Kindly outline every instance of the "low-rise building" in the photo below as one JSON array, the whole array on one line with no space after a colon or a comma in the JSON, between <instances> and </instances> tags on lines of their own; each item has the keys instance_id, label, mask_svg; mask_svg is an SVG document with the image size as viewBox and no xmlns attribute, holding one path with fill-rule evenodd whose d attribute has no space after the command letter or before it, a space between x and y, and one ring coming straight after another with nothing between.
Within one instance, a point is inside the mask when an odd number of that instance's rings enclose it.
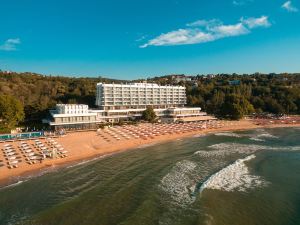
<instances>
[{"instance_id":1,"label":"low-rise building","mask_svg":"<svg viewBox=\"0 0 300 225\"><path fill-rule=\"evenodd\" d=\"M193 107L195 108L172 108L167 110L163 116L162 115L161 121L165 123L184 122L203 121L212 120L216 119L216 118L209 116L208 116L206 112L202 112L201 109L202 108L197 108Z\"/></svg>"},{"instance_id":2,"label":"low-rise building","mask_svg":"<svg viewBox=\"0 0 300 225\"><path fill-rule=\"evenodd\" d=\"M97 114L98 113L89 111L88 106L89 105L75 104L56 104L56 109L52 110L50 110L51 118L49 122L49 125L57 130L60 129L93 129L97 127L96 122L97 124Z\"/></svg>"},{"instance_id":3,"label":"low-rise building","mask_svg":"<svg viewBox=\"0 0 300 225\"><path fill-rule=\"evenodd\" d=\"M229 85L234 86L240 85L241 81L239 80L230 80L232 81L228 81Z\"/></svg>"},{"instance_id":4,"label":"low-rise building","mask_svg":"<svg viewBox=\"0 0 300 225\"><path fill-rule=\"evenodd\" d=\"M191 82L193 78L192 76L178 75L173 75L172 78L176 83L183 82Z\"/></svg>"},{"instance_id":5,"label":"low-rise building","mask_svg":"<svg viewBox=\"0 0 300 225\"><path fill-rule=\"evenodd\" d=\"M116 123L122 121L129 121L138 120L142 118L142 114L145 109L137 109L115 110L107 110L87 109L83 114L80 110L83 106L83 105L66 105L58 104L56 109L50 111L52 118L48 124L56 130L63 129L71 130L86 129L96 129L99 124L108 123ZM201 108L169 108L165 109L154 109L155 112L160 121L164 123L183 122L190 122L195 121L210 120L215 118L209 116L204 112L201 111ZM85 109L88 106L84 104ZM71 108L71 112L67 110Z\"/></svg>"}]
</instances>

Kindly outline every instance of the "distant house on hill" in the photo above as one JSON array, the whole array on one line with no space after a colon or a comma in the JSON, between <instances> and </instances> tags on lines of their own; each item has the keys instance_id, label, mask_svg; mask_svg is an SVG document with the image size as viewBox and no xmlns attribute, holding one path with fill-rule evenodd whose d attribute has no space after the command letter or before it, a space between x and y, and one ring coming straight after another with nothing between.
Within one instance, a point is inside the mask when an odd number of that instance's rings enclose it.
<instances>
[{"instance_id":1,"label":"distant house on hill","mask_svg":"<svg viewBox=\"0 0 300 225\"><path fill-rule=\"evenodd\" d=\"M239 85L240 85L241 81L240 83L240 80L233 80L231 81L227 81L230 83L228 84L232 86Z\"/></svg>"},{"instance_id":2,"label":"distant house on hill","mask_svg":"<svg viewBox=\"0 0 300 225\"><path fill-rule=\"evenodd\" d=\"M212 79L216 77L216 75L212 74L209 74L202 76L202 78L207 79Z\"/></svg>"},{"instance_id":3,"label":"distant house on hill","mask_svg":"<svg viewBox=\"0 0 300 225\"><path fill-rule=\"evenodd\" d=\"M6 74L11 74L13 72L8 70L6 71L4 71L0 70L1 73Z\"/></svg>"},{"instance_id":4,"label":"distant house on hill","mask_svg":"<svg viewBox=\"0 0 300 225\"><path fill-rule=\"evenodd\" d=\"M181 82L191 82L192 80L192 76L178 75L174 75L170 78L173 78L171 79L178 83Z\"/></svg>"}]
</instances>

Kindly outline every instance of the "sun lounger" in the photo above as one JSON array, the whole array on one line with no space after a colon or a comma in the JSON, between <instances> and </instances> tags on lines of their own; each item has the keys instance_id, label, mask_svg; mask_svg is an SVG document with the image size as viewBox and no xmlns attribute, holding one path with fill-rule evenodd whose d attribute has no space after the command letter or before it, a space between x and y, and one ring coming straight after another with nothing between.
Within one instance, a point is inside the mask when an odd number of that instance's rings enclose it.
<instances>
[{"instance_id":1,"label":"sun lounger","mask_svg":"<svg viewBox=\"0 0 300 225\"><path fill-rule=\"evenodd\" d=\"M8 160L14 160L18 158L21 158L16 156L15 156L11 156L6 158Z\"/></svg>"},{"instance_id":2,"label":"sun lounger","mask_svg":"<svg viewBox=\"0 0 300 225\"><path fill-rule=\"evenodd\" d=\"M7 166L9 169L18 168L18 164L12 164Z\"/></svg>"},{"instance_id":3,"label":"sun lounger","mask_svg":"<svg viewBox=\"0 0 300 225\"><path fill-rule=\"evenodd\" d=\"M8 150L3 150L4 153L8 153L13 152L16 150L10 149L6 149Z\"/></svg>"},{"instance_id":4,"label":"sun lounger","mask_svg":"<svg viewBox=\"0 0 300 225\"><path fill-rule=\"evenodd\" d=\"M11 160L13 161L8 161L8 164L11 165L17 164L22 160Z\"/></svg>"},{"instance_id":5,"label":"sun lounger","mask_svg":"<svg viewBox=\"0 0 300 225\"><path fill-rule=\"evenodd\" d=\"M18 155L17 154L16 152L11 152L6 154L5 153L6 157L14 155Z\"/></svg>"},{"instance_id":6,"label":"sun lounger","mask_svg":"<svg viewBox=\"0 0 300 225\"><path fill-rule=\"evenodd\" d=\"M23 152L28 153L33 152L33 150L32 149L28 149Z\"/></svg>"},{"instance_id":7,"label":"sun lounger","mask_svg":"<svg viewBox=\"0 0 300 225\"><path fill-rule=\"evenodd\" d=\"M28 156L34 156L36 154L33 152L31 152L26 155Z\"/></svg>"}]
</instances>

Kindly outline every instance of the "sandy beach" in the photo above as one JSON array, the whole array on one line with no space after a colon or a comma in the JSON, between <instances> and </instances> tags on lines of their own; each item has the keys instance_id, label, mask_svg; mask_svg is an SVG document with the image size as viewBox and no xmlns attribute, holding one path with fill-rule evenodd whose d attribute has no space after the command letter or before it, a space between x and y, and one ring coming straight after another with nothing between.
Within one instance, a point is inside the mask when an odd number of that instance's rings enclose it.
<instances>
[{"instance_id":1,"label":"sandy beach","mask_svg":"<svg viewBox=\"0 0 300 225\"><path fill-rule=\"evenodd\" d=\"M66 158L59 155L54 159L47 159L30 164L27 157L20 149L21 141L0 143L0 149L2 149L0 155L0 162L3 166L0 169L0 185L17 182L21 177L39 173L46 170L50 170L82 161L101 156L112 154L146 145L174 140L181 138L210 133L224 131L232 131L262 128L300 126L300 123L289 124L279 123L270 123L258 124L257 121L247 120L239 121L215 121L214 124L202 124L196 123L191 125L183 124L176 126L172 126L168 124L164 125L160 125L142 124L138 126L131 126L115 127L98 131L92 131L68 133L67 135L51 140L64 150ZM3 151L9 144L13 150L14 148L19 160L17 168L8 168L8 160ZM35 140L22 141L22 143L28 145L34 154L38 154L38 150L35 145ZM46 149L51 147L49 139L40 139L39 141Z\"/></svg>"}]
</instances>

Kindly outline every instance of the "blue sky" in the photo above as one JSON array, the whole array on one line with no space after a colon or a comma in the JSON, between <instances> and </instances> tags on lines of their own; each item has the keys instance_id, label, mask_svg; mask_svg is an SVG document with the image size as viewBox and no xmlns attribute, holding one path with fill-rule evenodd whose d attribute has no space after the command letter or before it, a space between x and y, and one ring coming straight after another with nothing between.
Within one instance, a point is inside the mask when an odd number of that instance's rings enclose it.
<instances>
[{"instance_id":1,"label":"blue sky","mask_svg":"<svg viewBox=\"0 0 300 225\"><path fill-rule=\"evenodd\" d=\"M300 72L300 0L270 0L138 0L43 0L12 0L8 1L0 0L1 5L0 36L0 70L31 71L45 74L83 76L103 76L115 78L130 79L177 73L194 74L222 73L285 72Z\"/></svg>"}]
</instances>

